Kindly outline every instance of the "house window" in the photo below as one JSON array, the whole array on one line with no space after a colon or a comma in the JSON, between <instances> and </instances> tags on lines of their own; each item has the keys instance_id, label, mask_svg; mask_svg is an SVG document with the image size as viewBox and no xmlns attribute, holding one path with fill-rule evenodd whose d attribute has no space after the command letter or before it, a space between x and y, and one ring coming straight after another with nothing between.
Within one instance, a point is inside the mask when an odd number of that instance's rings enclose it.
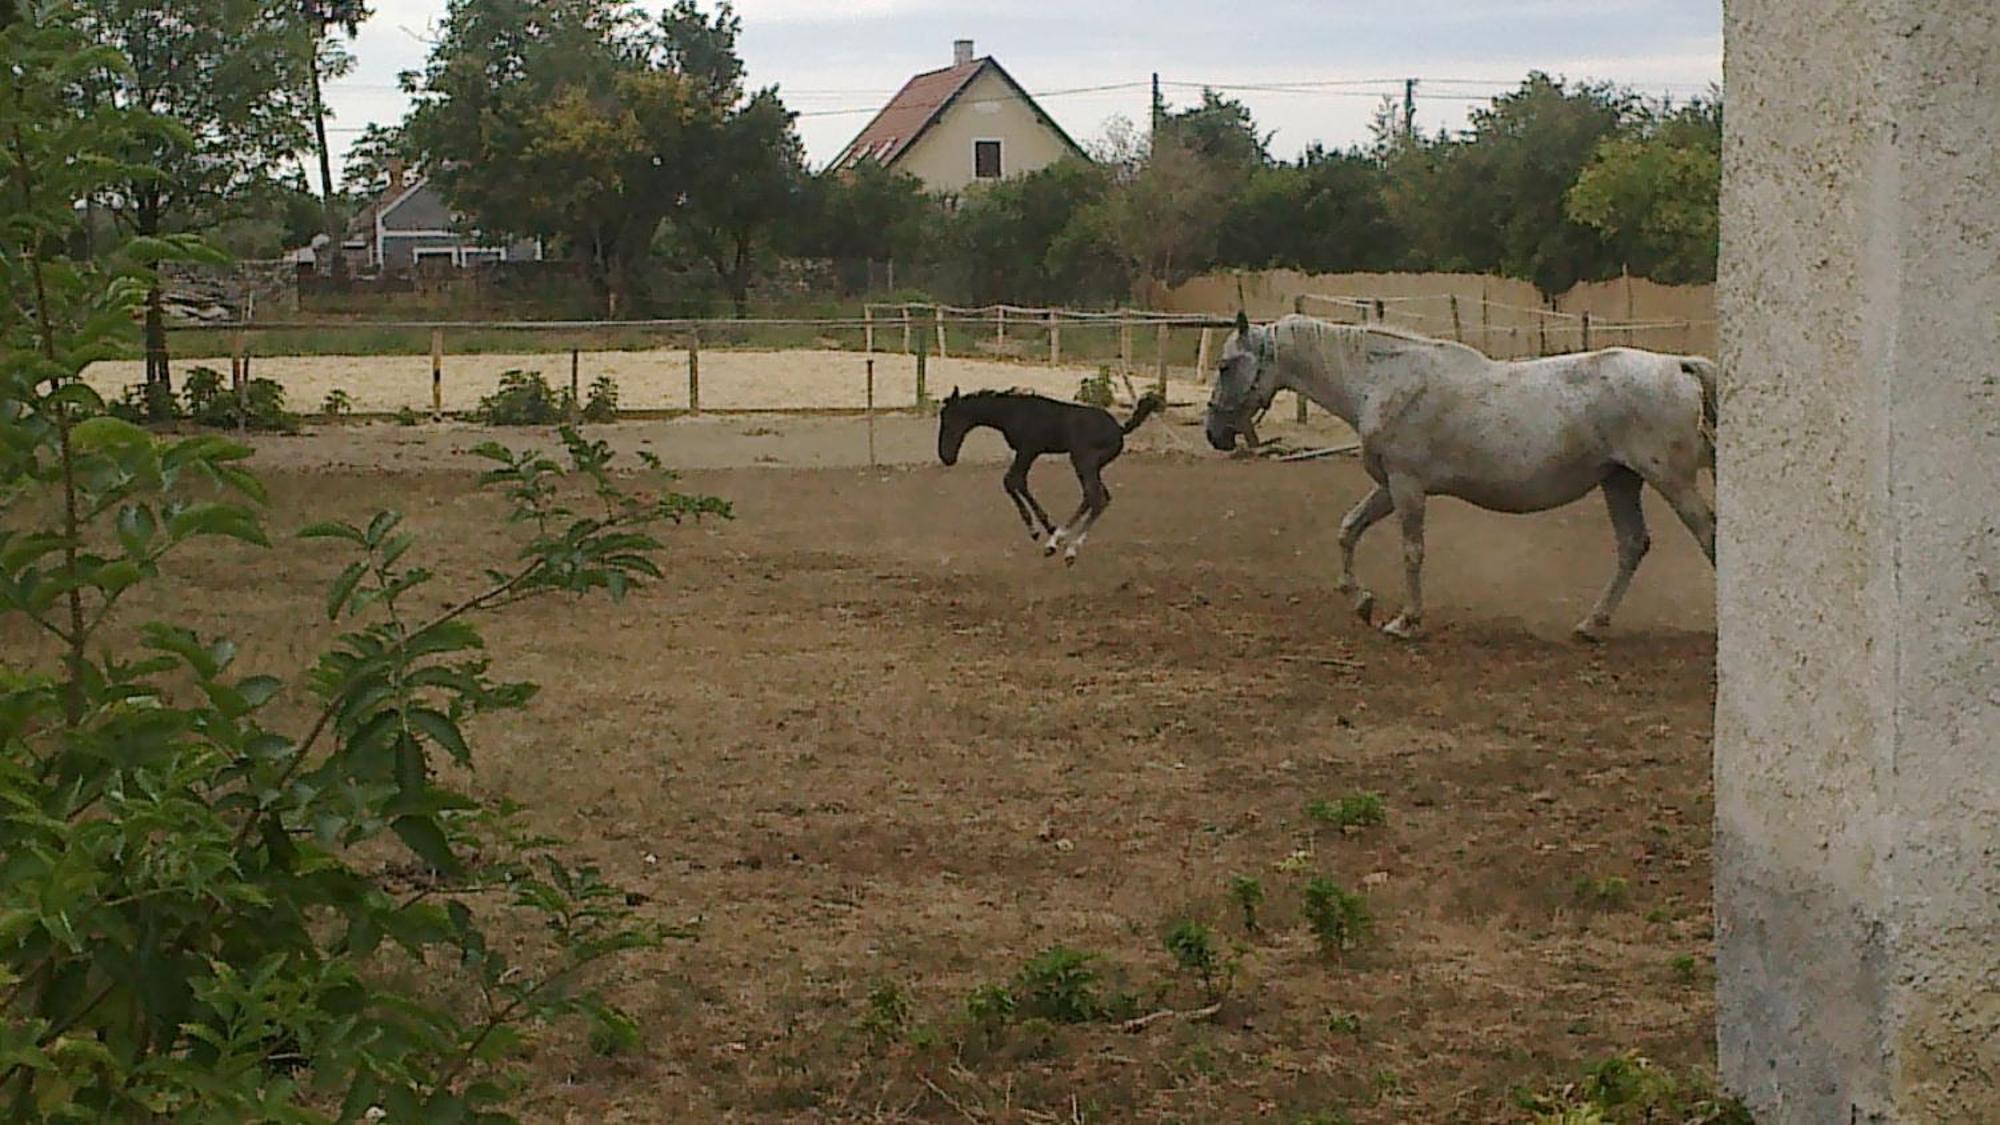
<instances>
[{"instance_id":1,"label":"house window","mask_svg":"<svg viewBox=\"0 0 2000 1125\"><path fill-rule=\"evenodd\" d=\"M448 265L456 265L457 255L455 248L444 247L442 248L414 248L412 254L413 264L420 267L433 263Z\"/></svg>"},{"instance_id":2,"label":"house window","mask_svg":"<svg viewBox=\"0 0 2000 1125\"><path fill-rule=\"evenodd\" d=\"M974 145L974 174L977 179L997 179L1003 175L1002 154L1002 142L998 140L975 140Z\"/></svg>"}]
</instances>

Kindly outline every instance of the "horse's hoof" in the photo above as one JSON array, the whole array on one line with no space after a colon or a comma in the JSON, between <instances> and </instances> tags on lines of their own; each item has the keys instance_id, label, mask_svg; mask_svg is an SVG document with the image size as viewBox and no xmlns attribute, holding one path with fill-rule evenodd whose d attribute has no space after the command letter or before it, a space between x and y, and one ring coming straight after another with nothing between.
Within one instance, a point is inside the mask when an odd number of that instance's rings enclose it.
<instances>
[{"instance_id":1,"label":"horse's hoof","mask_svg":"<svg viewBox=\"0 0 2000 1125\"><path fill-rule=\"evenodd\" d=\"M1385 635L1401 640L1412 640L1417 638L1421 632L1421 624L1410 621L1407 617L1400 615L1382 627L1382 631Z\"/></svg>"},{"instance_id":2,"label":"horse's hoof","mask_svg":"<svg viewBox=\"0 0 2000 1125\"><path fill-rule=\"evenodd\" d=\"M1354 611L1364 624L1372 624L1372 617L1375 607L1375 599L1373 593L1365 592L1357 597L1354 602Z\"/></svg>"},{"instance_id":3,"label":"horse's hoof","mask_svg":"<svg viewBox=\"0 0 2000 1125\"><path fill-rule=\"evenodd\" d=\"M1064 563L1066 567L1073 567L1077 562L1077 555L1074 553L1067 553L1064 557Z\"/></svg>"},{"instance_id":4,"label":"horse's hoof","mask_svg":"<svg viewBox=\"0 0 2000 1125\"><path fill-rule=\"evenodd\" d=\"M1574 627L1571 634L1577 641L1590 644L1602 644L1603 638L1600 632L1603 624L1585 621Z\"/></svg>"}]
</instances>

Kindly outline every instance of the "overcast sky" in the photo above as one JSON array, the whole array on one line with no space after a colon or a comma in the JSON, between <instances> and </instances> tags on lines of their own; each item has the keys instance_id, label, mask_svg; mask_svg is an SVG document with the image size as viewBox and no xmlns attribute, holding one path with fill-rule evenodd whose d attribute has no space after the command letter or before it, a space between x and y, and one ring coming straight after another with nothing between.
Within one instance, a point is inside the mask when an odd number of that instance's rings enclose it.
<instances>
[{"instance_id":1,"label":"overcast sky","mask_svg":"<svg viewBox=\"0 0 2000 1125\"><path fill-rule=\"evenodd\" d=\"M1276 131L1273 153L1288 158L1315 141L1339 148L1364 140L1377 99L1386 91L1400 97L1404 77L1418 77L1417 117L1423 131L1462 127L1467 110L1537 69L1573 79L1604 79L1656 95L1690 96L1721 80L1721 0L1265 0L976 0L738 0L744 56L753 85L778 84L798 123L814 168L832 159L909 76L950 64L952 39L974 38L977 54L994 56L1078 142L1089 143L1115 114L1145 120L1150 74L1159 73L1170 105L1195 102L1202 84L1220 86L1249 105L1263 128ZM407 103L395 87L398 72L419 67L446 0L371 0L375 11L353 46L359 66L328 89L336 157L365 123L399 121Z\"/></svg>"}]
</instances>

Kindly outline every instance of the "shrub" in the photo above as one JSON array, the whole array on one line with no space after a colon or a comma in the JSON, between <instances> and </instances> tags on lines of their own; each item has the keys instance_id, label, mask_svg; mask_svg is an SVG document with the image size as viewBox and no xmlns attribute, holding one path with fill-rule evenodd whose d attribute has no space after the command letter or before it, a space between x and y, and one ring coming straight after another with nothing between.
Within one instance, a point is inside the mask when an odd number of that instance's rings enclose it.
<instances>
[{"instance_id":1,"label":"shrub","mask_svg":"<svg viewBox=\"0 0 2000 1125\"><path fill-rule=\"evenodd\" d=\"M867 997L866 1008L856 1022L856 1027L872 1041L879 1045L901 1040L908 1028L913 1006L909 996L894 982L884 982L871 989Z\"/></svg>"},{"instance_id":2,"label":"shrub","mask_svg":"<svg viewBox=\"0 0 2000 1125\"><path fill-rule=\"evenodd\" d=\"M1335 956L1354 947L1373 933L1373 921L1363 897L1346 891L1325 876L1316 876L1306 884L1303 894L1303 912L1324 953Z\"/></svg>"},{"instance_id":3,"label":"shrub","mask_svg":"<svg viewBox=\"0 0 2000 1125\"><path fill-rule=\"evenodd\" d=\"M321 414L327 417L343 417L352 413L353 407L352 397L344 389L334 388L327 393L321 407Z\"/></svg>"},{"instance_id":4,"label":"shrub","mask_svg":"<svg viewBox=\"0 0 2000 1125\"><path fill-rule=\"evenodd\" d=\"M1212 996L1216 993L1215 981L1229 968L1217 950L1213 933L1208 927L1197 921L1183 920L1175 925L1165 936L1164 945L1180 968L1199 977L1206 992Z\"/></svg>"},{"instance_id":5,"label":"shrub","mask_svg":"<svg viewBox=\"0 0 2000 1125\"><path fill-rule=\"evenodd\" d=\"M1712 1092L1707 1082L1678 1077L1632 1050L1594 1062L1585 1069L1582 1079L1546 1094L1523 1089L1515 1091L1515 1103L1531 1114L1534 1125L1652 1125L1658 1123L1680 1125L1753 1125L1753 1119L1740 1103Z\"/></svg>"},{"instance_id":6,"label":"shrub","mask_svg":"<svg viewBox=\"0 0 2000 1125\"><path fill-rule=\"evenodd\" d=\"M1578 899L1588 904L1605 908L1614 908L1622 906L1630 899L1630 882L1623 877L1614 875L1600 877L1580 876L1575 885L1575 894Z\"/></svg>"},{"instance_id":7,"label":"shrub","mask_svg":"<svg viewBox=\"0 0 2000 1125\"><path fill-rule=\"evenodd\" d=\"M405 404L399 408L394 417L397 424L403 426L416 426L422 422L423 416L413 408Z\"/></svg>"},{"instance_id":8,"label":"shrub","mask_svg":"<svg viewBox=\"0 0 2000 1125\"><path fill-rule=\"evenodd\" d=\"M1245 930L1254 933L1260 930L1257 911L1264 900L1264 891L1259 880L1251 876L1236 876L1231 881L1228 894L1240 909Z\"/></svg>"},{"instance_id":9,"label":"shrub","mask_svg":"<svg viewBox=\"0 0 2000 1125\"><path fill-rule=\"evenodd\" d=\"M1364 792L1344 795L1336 801L1314 800L1306 806L1306 815L1311 819L1340 828L1371 826L1385 824L1386 814L1383 798L1378 794Z\"/></svg>"},{"instance_id":10,"label":"shrub","mask_svg":"<svg viewBox=\"0 0 2000 1125\"><path fill-rule=\"evenodd\" d=\"M473 414L475 420L486 425L503 426L536 426L556 424L564 415L562 405L544 377L538 372L511 369L501 375L498 388L493 394L482 398Z\"/></svg>"},{"instance_id":11,"label":"shrub","mask_svg":"<svg viewBox=\"0 0 2000 1125\"><path fill-rule=\"evenodd\" d=\"M566 459L481 447L525 540L483 587L444 595L393 511L359 524L320 522L300 532L352 555L327 594L324 611L342 630L297 684L245 667L233 642L166 622L126 623L119 612L192 542L220 538L266 547L262 484L240 464L249 452L213 433L166 442L115 416L78 376L86 364L122 345L154 261L214 257L180 235L133 240L124 250L135 272L114 277L61 255L77 220L71 201L112 189L144 118L78 98L86 74L117 62L87 48L66 7L25 8L0 37L0 72L15 76L0 103L0 128L9 138L11 222L0 226L0 308L37 310L0 322L0 636L42 639L10 646L0 671L0 1020L0 1105L20 1120L308 1121L380 1112L393 1121L500 1120L523 1038L554 1019L581 1018L599 1049L624 1049L637 1031L590 987L596 965L670 935L637 919L617 887L562 858L559 842L525 834L511 802L482 801L439 782L435 764L472 761L465 720L525 705L535 686L496 678L476 623L481 614L524 597L625 590L657 574L661 524L727 507L663 488L661 500L638 501L609 473L610 451L565 432ZM586 518L561 506L564 480L587 483L600 501ZM196 379L196 398L216 410L214 386Z\"/></svg>"},{"instance_id":12,"label":"shrub","mask_svg":"<svg viewBox=\"0 0 2000 1125\"><path fill-rule=\"evenodd\" d=\"M600 376L591 383L581 413L582 420L594 423L608 423L616 420L619 408L619 389L615 381L607 376Z\"/></svg>"},{"instance_id":13,"label":"shrub","mask_svg":"<svg viewBox=\"0 0 2000 1125\"><path fill-rule=\"evenodd\" d=\"M1011 991L1018 1012L1027 1017L1046 1019L1058 1023L1083 1023L1097 1018L1107 1010L1099 992L1100 979L1092 964L1098 956L1058 945L1049 948L1029 961L1017 977Z\"/></svg>"},{"instance_id":14,"label":"shrub","mask_svg":"<svg viewBox=\"0 0 2000 1125\"><path fill-rule=\"evenodd\" d=\"M1076 397L1077 402L1108 409L1116 401L1111 370L1108 366L1100 366L1096 375L1082 378Z\"/></svg>"}]
</instances>

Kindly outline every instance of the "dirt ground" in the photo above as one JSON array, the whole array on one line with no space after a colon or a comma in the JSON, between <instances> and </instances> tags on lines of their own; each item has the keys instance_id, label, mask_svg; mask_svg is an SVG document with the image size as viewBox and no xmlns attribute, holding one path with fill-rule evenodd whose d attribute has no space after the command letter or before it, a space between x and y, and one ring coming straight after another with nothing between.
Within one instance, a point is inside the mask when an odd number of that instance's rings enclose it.
<instances>
[{"instance_id":1,"label":"dirt ground","mask_svg":"<svg viewBox=\"0 0 2000 1125\"><path fill-rule=\"evenodd\" d=\"M642 1022L643 1048L607 1059L565 1038L537 1060L526 1116L548 1122L841 1121L1519 1122L1510 1090L1571 1082L1585 1063L1625 1049L1695 1072L1712 1067L1708 837L1713 647L1711 570L1662 505L1648 505L1657 543L1607 644L1588 648L1565 638L1613 564L1601 504L1523 518L1437 501L1429 525L1430 638L1397 645L1361 627L1332 593L1338 519L1365 483L1350 459L1281 464L1196 453L1197 430L1157 425L1105 476L1117 499L1073 570L1039 556L1001 493L994 440L952 471L934 463L932 422L908 417L877 434L900 468L836 467L866 445L858 419L711 420L612 427L615 440L690 467L684 486L733 500L737 517L673 534L669 577L621 604L541 602L506 612L487 628L499 673L544 684L528 716L477 728L478 788L522 798L666 922L698 921L699 937L622 966L611 990ZM473 432L380 427L261 442L278 527L395 504L409 512L440 574L469 581L507 540L459 454ZM1143 1011L1200 1009L1207 997L1162 948L1167 927L1190 917L1215 927L1236 962L1219 1012L1147 1025L1020 1026L990 1041L966 1026L966 997L1056 943L1087 951ZM177 614L243 638L245 661L296 670L312 656L320 593L342 561L286 537L271 558L213 552L186 581ZM1323 958L1301 922L1300 887L1315 873L1367 895L1376 936L1342 958ZM1382 794L1387 823L1345 831L1311 822L1306 804L1362 791ZM910 998L907 1029L892 1042L871 1042L859 1023L883 984ZM1363 574L1393 608L1399 557L1386 531L1363 545ZM1234 876L1257 877L1267 897L1252 932L1224 893ZM1066 467L1046 462L1032 479L1052 512L1076 500Z\"/></svg>"}]
</instances>

